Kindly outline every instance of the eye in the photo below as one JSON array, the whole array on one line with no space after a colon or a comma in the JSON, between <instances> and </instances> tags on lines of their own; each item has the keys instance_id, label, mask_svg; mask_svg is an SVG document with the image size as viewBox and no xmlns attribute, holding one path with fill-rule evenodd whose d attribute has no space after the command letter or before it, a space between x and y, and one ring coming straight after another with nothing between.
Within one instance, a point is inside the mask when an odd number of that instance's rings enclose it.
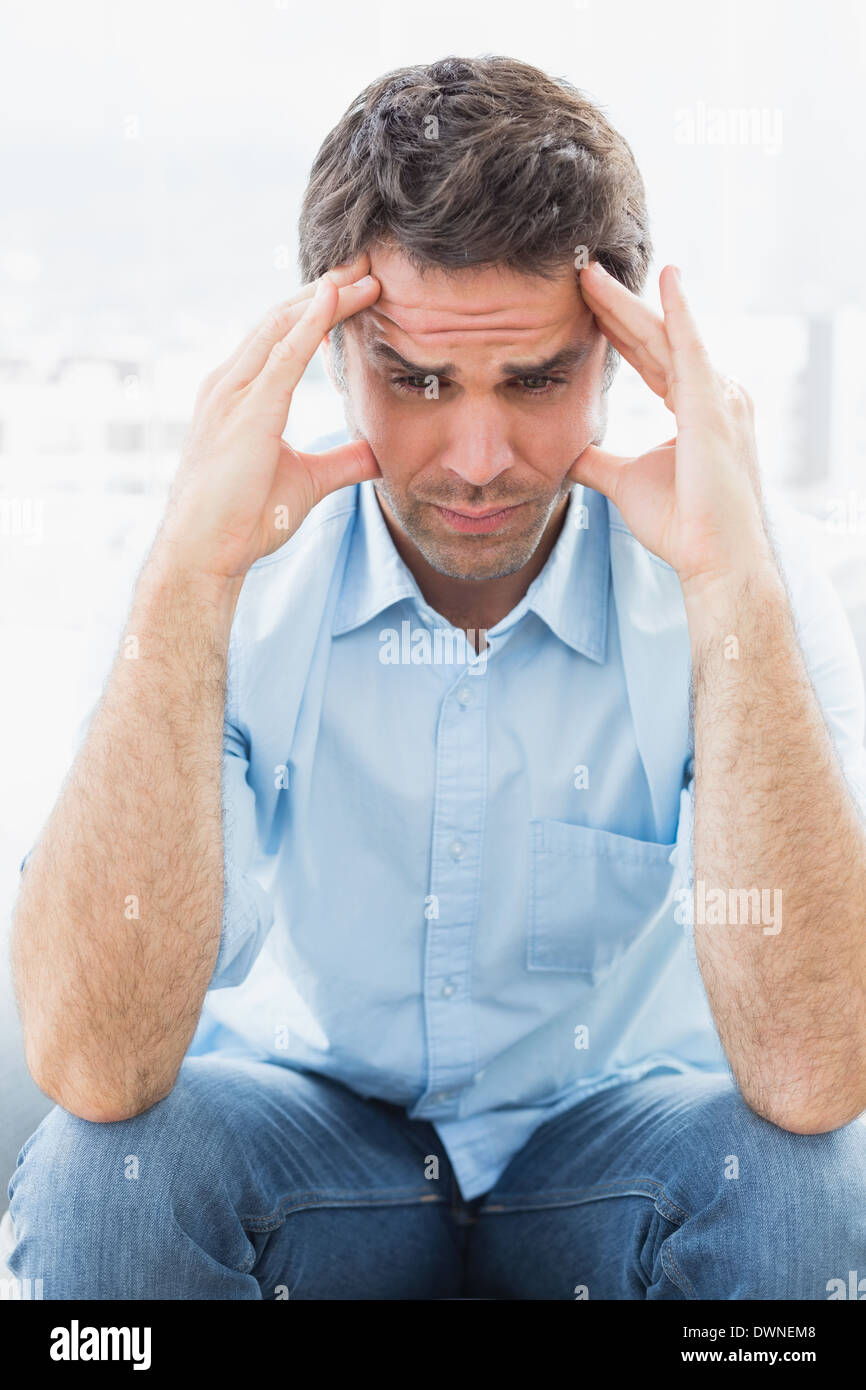
<instances>
[{"instance_id":1,"label":"eye","mask_svg":"<svg viewBox=\"0 0 866 1390\"><path fill-rule=\"evenodd\" d=\"M565 379L560 377L531 375L519 379L521 389L528 394L540 395L545 394L556 386L565 383Z\"/></svg>"},{"instance_id":2,"label":"eye","mask_svg":"<svg viewBox=\"0 0 866 1390\"><path fill-rule=\"evenodd\" d=\"M425 394L434 381L438 381L437 390L440 395L448 386L447 380L436 378L431 374L417 375L391 376L391 384L401 391L412 394ZM523 394L539 396L550 393L559 386L567 384L565 378L545 375L529 375L515 380L516 388Z\"/></svg>"},{"instance_id":3,"label":"eye","mask_svg":"<svg viewBox=\"0 0 866 1390\"><path fill-rule=\"evenodd\" d=\"M438 389L440 393L447 383L431 374L424 375L396 376L391 378L391 383L400 390L414 394L424 394L432 384L438 380Z\"/></svg>"}]
</instances>

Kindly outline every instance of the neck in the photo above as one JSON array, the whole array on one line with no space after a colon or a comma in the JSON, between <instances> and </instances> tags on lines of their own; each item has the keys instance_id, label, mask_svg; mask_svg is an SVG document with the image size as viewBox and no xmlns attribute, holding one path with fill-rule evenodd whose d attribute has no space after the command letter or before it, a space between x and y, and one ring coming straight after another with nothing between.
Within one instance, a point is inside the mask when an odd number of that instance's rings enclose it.
<instances>
[{"instance_id":1,"label":"neck","mask_svg":"<svg viewBox=\"0 0 866 1390\"><path fill-rule=\"evenodd\" d=\"M428 563L418 548L400 527L381 493L376 489L378 501L396 549L414 577L426 602L456 627L478 634L493 627L515 607L544 566L561 530L569 498L565 497L553 513L537 548L526 564L512 573L487 580L460 579L441 574Z\"/></svg>"}]
</instances>

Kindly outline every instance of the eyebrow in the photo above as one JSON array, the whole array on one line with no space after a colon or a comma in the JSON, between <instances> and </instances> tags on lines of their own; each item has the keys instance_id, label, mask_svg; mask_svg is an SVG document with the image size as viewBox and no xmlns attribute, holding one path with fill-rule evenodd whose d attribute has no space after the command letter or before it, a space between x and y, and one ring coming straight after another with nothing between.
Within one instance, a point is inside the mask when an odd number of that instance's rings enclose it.
<instances>
[{"instance_id":1,"label":"eyebrow","mask_svg":"<svg viewBox=\"0 0 866 1390\"><path fill-rule=\"evenodd\" d=\"M582 343L564 347L552 356L542 361L517 363L509 362L502 365L502 377L517 376L544 375L558 371L567 371L578 365L585 358L590 345ZM424 365L411 362L390 345L380 339L374 339L368 348L370 357L382 363L398 366L408 375L447 377L458 374L455 364L448 362L436 365Z\"/></svg>"}]
</instances>

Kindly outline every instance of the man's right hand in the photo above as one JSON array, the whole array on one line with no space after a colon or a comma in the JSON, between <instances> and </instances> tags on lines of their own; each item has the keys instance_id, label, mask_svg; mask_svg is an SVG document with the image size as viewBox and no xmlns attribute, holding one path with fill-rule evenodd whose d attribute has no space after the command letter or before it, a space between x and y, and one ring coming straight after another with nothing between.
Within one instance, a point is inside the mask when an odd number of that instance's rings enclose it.
<instances>
[{"instance_id":1,"label":"man's right hand","mask_svg":"<svg viewBox=\"0 0 866 1390\"><path fill-rule=\"evenodd\" d=\"M204 578L238 582L256 560L280 548L295 532L311 509L329 492L381 474L368 443L355 440L319 455L300 453L282 440L294 389L325 335L334 325L373 303L381 290L378 280L369 275L370 257L365 253L351 263L334 268L271 311L227 360L205 378L197 396L193 418L156 545L162 561Z\"/></svg>"}]
</instances>

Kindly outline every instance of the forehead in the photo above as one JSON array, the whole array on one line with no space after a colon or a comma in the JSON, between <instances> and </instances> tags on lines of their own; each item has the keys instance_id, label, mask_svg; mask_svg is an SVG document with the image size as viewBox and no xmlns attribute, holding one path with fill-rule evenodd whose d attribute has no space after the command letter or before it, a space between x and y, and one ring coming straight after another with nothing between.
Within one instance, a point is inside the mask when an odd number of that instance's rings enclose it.
<instances>
[{"instance_id":1,"label":"forehead","mask_svg":"<svg viewBox=\"0 0 866 1390\"><path fill-rule=\"evenodd\" d=\"M567 266L555 280L525 275L503 266L447 272L437 267L417 271L398 250L377 246L370 251L371 272L381 283L381 293L375 303L348 322L356 322L365 343L380 337L404 353L411 347L433 350L502 346L517 345L526 350L573 338L578 325L589 335L593 319L582 298L576 272Z\"/></svg>"}]
</instances>

